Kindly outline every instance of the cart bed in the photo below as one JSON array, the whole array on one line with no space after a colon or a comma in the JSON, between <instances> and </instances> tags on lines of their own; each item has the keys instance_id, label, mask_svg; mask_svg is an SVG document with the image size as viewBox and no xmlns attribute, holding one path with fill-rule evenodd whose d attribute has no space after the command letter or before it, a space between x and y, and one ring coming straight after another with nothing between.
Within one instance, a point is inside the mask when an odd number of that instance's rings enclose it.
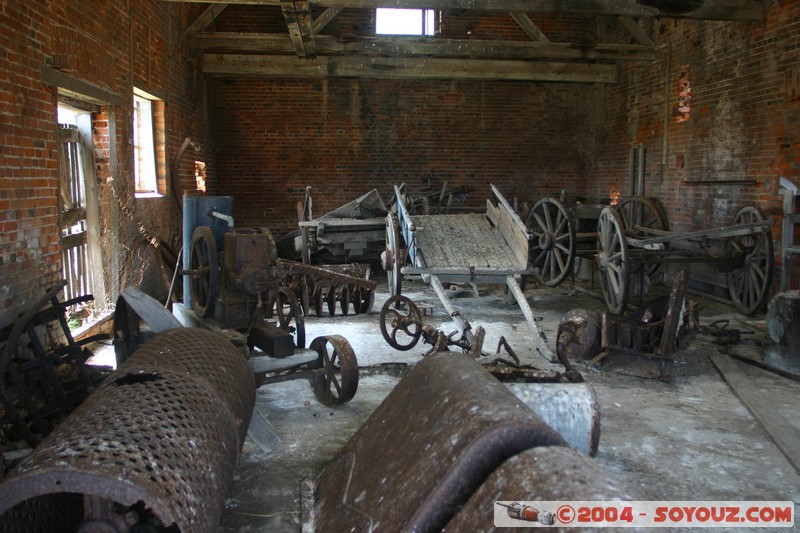
<instances>
[{"instance_id":1,"label":"cart bed","mask_svg":"<svg viewBox=\"0 0 800 533\"><path fill-rule=\"evenodd\" d=\"M472 214L424 215L415 215L410 217L416 230L417 248L425 264L419 267L438 268L460 268L467 271L469 267L484 269L496 269L500 271L525 271L525 265L520 264L512 250L497 227L493 227L484 213Z\"/></svg>"}]
</instances>

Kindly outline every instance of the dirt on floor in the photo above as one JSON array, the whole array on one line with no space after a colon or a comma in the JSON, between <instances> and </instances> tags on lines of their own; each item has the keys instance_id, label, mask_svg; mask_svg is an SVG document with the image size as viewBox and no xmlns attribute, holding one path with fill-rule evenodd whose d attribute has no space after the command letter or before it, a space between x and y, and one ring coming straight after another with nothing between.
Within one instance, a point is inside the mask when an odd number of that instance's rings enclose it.
<instances>
[{"instance_id":1,"label":"dirt on floor","mask_svg":"<svg viewBox=\"0 0 800 533\"><path fill-rule=\"evenodd\" d=\"M716 343L720 338L700 333L690 337L676 354L672 382L640 378L603 370L584 361L573 362L596 393L600 405L601 431L599 450L594 460L625 487L631 500L670 500L787 501L800 502L800 476L720 375L708 356L725 351L760 359L764 316L744 317L727 305L690 293L700 307L700 324L708 325L725 319L727 329L739 329L741 341L728 347ZM315 477L430 346L420 344L410 351L397 351L385 342L378 327L381 307L388 296L381 287L370 314L306 318L306 339L334 333L345 336L354 348L361 370L358 392L351 402L331 409L318 404L306 381L295 381L265 386L258 390L257 407L271 423L282 442L272 452L264 454L249 438L245 443L220 529L224 532L301 531L301 483ZM479 297L469 288L450 288L452 301L472 325L486 328L485 352L493 353L501 336L506 339L523 362L542 368L555 368L534 351L531 329L517 307L506 305L497 287L481 287ZM590 294L591 288L527 286L525 294L554 351L558 323L567 311L578 308L603 312L603 301ZM455 329L433 291L425 283L405 281L402 290L425 312L424 319L448 334ZM766 388L787 417L795 419L800 405L800 383L770 375ZM756 379L763 378L764 370L745 368ZM381 457L374 457L375 468L381 468Z\"/></svg>"}]
</instances>

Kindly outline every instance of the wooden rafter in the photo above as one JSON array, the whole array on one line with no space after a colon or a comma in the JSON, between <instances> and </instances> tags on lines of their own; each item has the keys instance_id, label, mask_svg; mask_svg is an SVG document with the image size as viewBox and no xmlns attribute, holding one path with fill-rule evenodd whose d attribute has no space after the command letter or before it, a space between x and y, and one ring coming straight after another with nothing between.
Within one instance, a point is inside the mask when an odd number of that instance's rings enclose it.
<instances>
[{"instance_id":1,"label":"wooden rafter","mask_svg":"<svg viewBox=\"0 0 800 533\"><path fill-rule=\"evenodd\" d=\"M616 61L621 60L634 60L651 61L655 59L655 50L652 46L619 44L600 44L585 46L569 43L445 39L402 36L366 37L355 40L342 41L333 36L318 35L315 39L318 55L331 56L357 55L404 56L423 56L453 58L513 59L600 60ZM251 52L261 52L267 55L284 55L294 53L294 47L284 34L225 33L213 32L202 32L192 35L188 40L189 46L200 49L213 50L237 50Z\"/></svg>"},{"instance_id":2,"label":"wooden rafter","mask_svg":"<svg viewBox=\"0 0 800 533\"><path fill-rule=\"evenodd\" d=\"M422 61L411 58L362 58L344 57L340 58L322 57L302 60L291 56L274 56L230 54L204 54L204 72L208 74L263 77L270 78L290 78L313 79L332 77L428 79L487 80L544 81L598 83L614 83L618 81L618 67L614 64L543 61L491 60L472 60L432 58Z\"/></svg>"},{"instance_id":3,"label":"wooden rafter","mask_svg":"<svg viewBox=\"0 0 800 533\"><path fill-rule=\"evenodd\" d=\"M529 17L527 14L521 13L510 13L511 16L533 40L540 42L549 42L549 39L544 34Z\"/></svg>"},{"instance_id":4,"label":"wooden rafter","mask_svg":"<svg viewBox=\"0 0 800 533\"><path fill-rule=\"evenodd\" d=\"M306 0L283 0L280 3L287 25L290 38L294 46L296 55L301 58L312 57L316 56L316 46L312 29L311 15L309 9L309 2Z\"/></svg>"},{"instance_id":5,"label":"wooden rafter","mask_svg":"<svg viewBox=\"0 0 800 533\"><path fill-rule=\"evenodd\" d=\"M226 3L219 3L215 4L210 4L206 9L187 29L183 35L189 35L206 29L211 22L219 16L219 14L229 5Z\"/></svg>"},{"instance_id":6,"label":"wooden rafter","mask_svg":"<svg viewBox=\"0 0 800 533\"><path fill-rule=\"evenodd\" d=\"M640 44L652 47L656 46L648 34L639 26L637 22L630 17L622 16L619 19L621 23L626 29Z\"/></svg>"},{"instance_id":7,"label":"wooden rafter","mask_svg":"<svg viewBox=\"0 0 800 533\"><path fill-rule=\"evenodd\" d=\"M311 0L311 4L316 7L335 8L352 8L373 9L381 7L402 8L418 8L448 10L465 10L490 12L549 13L569 13L591 15L629 16L634 18L647 17L662 17L725 20L760 21L765 20L766 0L705 0L696 9L683 11L669 10L670 3L656 1L640 3L629 0L438 0ZM160 0L166 2L183 2L280 6L283 0Z\"/></svg>"},{"instance_id":8,"label":"wooden rafter","mask_svg":"<svg viewBox=\"0 0 800 533\"><path fill-rule=\"evenodd\" d=\"M314 19L312 25L312 31L315 36L324 28L341 12L342 8L327 8L324 12Z\"/></svg>"}]
</instances>

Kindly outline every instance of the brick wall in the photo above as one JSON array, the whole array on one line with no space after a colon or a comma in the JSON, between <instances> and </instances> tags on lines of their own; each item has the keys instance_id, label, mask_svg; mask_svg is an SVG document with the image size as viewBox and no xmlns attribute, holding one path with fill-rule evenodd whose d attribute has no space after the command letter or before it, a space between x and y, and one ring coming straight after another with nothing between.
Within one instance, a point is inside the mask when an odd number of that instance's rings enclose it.
<instances>
[{"instance_id":1,"label":"brick wall","mask_svg":"<svg viewBox=\"0 0 800 533\"><path fill-rule=\"evenodd\" d=\"M627 191L630 143L643 143L647 149L646 195L657 197L665 206L672 230L685 231L729 224L740 207L755 203L776 219L772 232L777 246L780 242L781 198L778 193L779 175L800 183L800 79L797 66L800 62L800 2L772 2L765 23L714 22L662 19L652 23L659 50L656 63L626 65L620 85L595 90L589 128L593 133L588 170L591 194L602 195L615 184ZM677 119L681 72L688 72L691 85L691 110L684 122ZM611 36L618 29L610 24L604 30Z\"/></svg>"},{"instance_id":2,"label":"brick wall","mask_svg":"<svg viewBox=\"0 0 800 533\"><path fill-rule=\"evenodd\" d=\"M583 191L585 133L582 127L584 86L563 84L534 86L524 83L352 80L335 79L311 82L288 80L219 79L214 84L219 183L215 191L234 197L234 214L238 225L266 225L279 235L296 228L295 203L303 199L305 186L313 186L315 212L322 215L374 188L387 195L395 184L406 183L417 189L422 178L430 179L439 188L446 180L451 188L472 188L471 205L484 205L492 182L510 198L533 199L566 188L572 191Z\"/></svg>"},{"instance_id":3,"label":"brick wall","mask_svg":"<svg viewBox=\"0 0 800 533\"><path fill-rule=\"evenodd\" d=\"M676 228L691 229L728 222L737 208L748 203L756 203L775 216L781 212L777 192L778 175L800 181L800 150L796 132L800 130L800 92L791 93L790 78L800 60L800 5L796 2L771 3L766 23L702 22L664 19L656 21L655 27L659 48L658 61L648 65L632 65L625 69L622 83L610 90L598 90L594 96L596 113L591 117L594 136L591 171L593 192L600 194L614 181L627 185L629 143L644 143L647 150L647 194L658 197L666 206L670 220ZM676 112L680 88L680 74L688 67L691 86L691 110L687 120L679 123ZM750 179L752 186L733 183Z\"/></svg>"},{"instance_id":4,"label":"brick wall","mask_svg":"<svg viewBox=\"0 0 800 533\"><path fill-rule=\"evenodd\" d=\"M132 193L131 106L133 84L166 100L166 162L168 167L185 136L192 136L207 148L198 155L208 160L212 151L203 126L202 77L198 75L196 56L181 48L181 32L202 12L203 6L168 3L155 0L118 1L92 0L53 2L42 0L11 1L0 3L0 205L0 326L7 324L62 276L58 222L56 117L57 97L55 88L42 83L40 70L44 64L123 98L123 107L105 107L95 116L94 129L98 141L95 151L102 219L101 238L106 246L106 275L110 288L126 282L120 270L125 263L141 265L137 260L129 260L144 233L177 243L180 228L177 204L171 194L161 199L135 200ZM194 189L193 162L186 159L179 164L179 188ZM142 252L143 267L154 260L155 253ZM110 257L114 250L120 257Z\"/></svg>"},{"instance_id":5,"label":"brick wall","mask_svg":"<svg viewBox=\"0 0 800 533\"><path fill-rule=\"evenodd\" d=\"M585 103L589 87L577 84L537 84L501 82L328 79L324 81L221 79L213 81L214 125L219 151L217 159L219 182L209 185L211 192L233 196L236 225L269 226L277 236L297 228L296 202L303 199L305 186L312 186L315 214L323 214L376 187L388 199L394 184L406 183L417 189L424 178L440 188L446 180L450 189L466 187L472 190L470 204L484 206L493 182L510 198L530 201L563 188L583 194L586 158ZM444 13L441 29L447 38L527 39L517 23L507 14L483 16L462 12ZM374 19L373 10L344 9L323 32L342 36L373 34ZM241 31L245 14L255 11L259 26L270 27L266 13L281 14L273 9L231 6L214 23L219 31ZM566 32L586 29L567 24L569 17L557 17L548 28L556 38L574 37Z\"/></svg>"}]
</instances>

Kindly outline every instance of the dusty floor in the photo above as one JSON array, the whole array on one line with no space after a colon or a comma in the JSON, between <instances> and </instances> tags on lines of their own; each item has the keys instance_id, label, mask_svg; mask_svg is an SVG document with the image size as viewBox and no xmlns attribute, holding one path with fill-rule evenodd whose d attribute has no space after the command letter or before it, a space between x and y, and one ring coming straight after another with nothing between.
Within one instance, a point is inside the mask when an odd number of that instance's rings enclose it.
<instances>
[{"instance_id":1,"label":"dusty floor","mask_svg":"<svg viewBox=\"0 0 800 533\"><path fill-rule=\"evenodd\" d=\"M592 369L583 362L576 365L598 396L601 413L600 447L595 460L626 487L632 500L793 500L796 516L800 499L800 476L730 388L708 357L720 351L711 336L695 335L676 356L675 376L671 384ZM257 406L282 438L278 448L266 455L250 439L246 440L220 527L220 532L301 531L300 483L315 476L372 412L407 370L429 348L421 344L409 352L397 352L384 341L378 328L380 308L389 294L380 291L371 314L306 319L307 340L330 333L344 335L354 347L361 369L358 392L351 402L335 408L325 408L316 401L306 380L265 386L258 390ZM468 289L452 300L474 326L481 325L488 331L484 351L492 351L503 334L523 361L544 368L543 360L531 349L532 335L519 308L506 306L497 288L483 285L478 299ZM557 326L565 311L575 308L603 311L603 301L565 285L557 288L527 287L526 295L554 350ZM731 349L741 355L759 357L764 317L746 318L734 312L733 308L690 293L689 298L699 302L702 325L721 319L731 320L729 327L743 331L743 341ZM800 384L737 362L759 388L774 396L775 408L786 414L786 424L800 430ZM429 321L447 333L455 329L433 291L426 284L404 280L403 292L421 307L432 310Z\"/></svg>"}]
</instances>

